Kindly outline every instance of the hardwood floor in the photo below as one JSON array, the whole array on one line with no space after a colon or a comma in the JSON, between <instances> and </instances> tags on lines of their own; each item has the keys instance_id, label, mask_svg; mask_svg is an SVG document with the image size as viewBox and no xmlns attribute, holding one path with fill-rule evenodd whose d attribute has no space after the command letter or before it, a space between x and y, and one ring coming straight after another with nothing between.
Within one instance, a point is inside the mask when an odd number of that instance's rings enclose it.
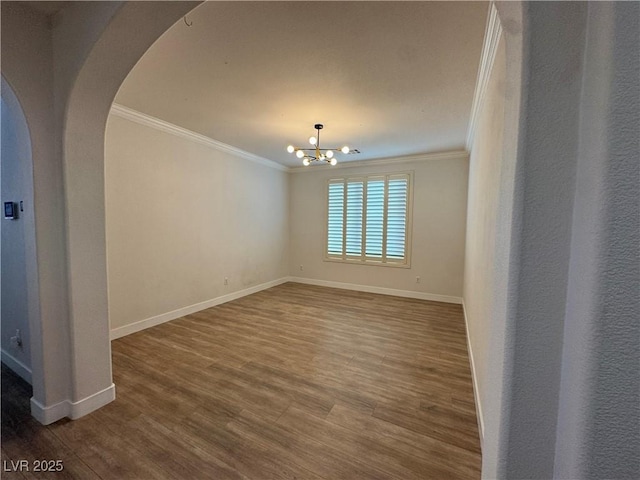
<instances>
[{"instance_id":1,"label":"hardwood floor","mask_svg":"<svg viewBox=\"0 0 640 480\"><path fill-rule=\"evenodd\" d=\"M30 387L2 366L2 461L46 459L65 462L61 473L3 472L3 478L160 479L474 479L480 477L480 448L461 306L289 283L112 341L114 381L117 389L117 401L77 421L63 420L44 428L29 416Z\"/></svg>"}]
</instances>

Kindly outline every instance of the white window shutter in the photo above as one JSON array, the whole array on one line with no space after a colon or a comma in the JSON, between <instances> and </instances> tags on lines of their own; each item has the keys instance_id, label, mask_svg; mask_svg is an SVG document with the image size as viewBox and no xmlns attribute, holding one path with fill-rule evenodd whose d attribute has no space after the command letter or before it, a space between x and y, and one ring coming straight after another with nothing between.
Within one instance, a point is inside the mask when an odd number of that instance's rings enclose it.
<instances>
[{"instance_id":1,"label":"white window shutter","mask_svg":"<svg viewBox=\"0 0 640 480\"><path fill-rule=\"evenodd\" d=\"M410 201L409 190L411 183L411 173L334 179L329 181L328 188L327 242L326 254L328 259L385 265L408 266L408 246Z\"/></svg>"},{"instance_id":2,"label":"white window shutter","mask_svg":"<svg viewBox=\"0 0 640 480\"><path fill-rule=\"evenodd\" d=\"M405 254L407 223L408 191L408 178L390 178L388 181L388 191L387 200L388 204L387 211L386 257L389 259L400 260L405 258Z\"/></svg>"},{"instance_id":3,"label":"white window shutter","mask_svg":"<svg viewBox=\"0 0 640 480\"><path fill-rule=\"evenodd\" d=\"M344 209L344 184L341 180L339 183L330 183L328 191L328 223L327 252L330 255L343 255Z\"/></svg>"}]
</instances>

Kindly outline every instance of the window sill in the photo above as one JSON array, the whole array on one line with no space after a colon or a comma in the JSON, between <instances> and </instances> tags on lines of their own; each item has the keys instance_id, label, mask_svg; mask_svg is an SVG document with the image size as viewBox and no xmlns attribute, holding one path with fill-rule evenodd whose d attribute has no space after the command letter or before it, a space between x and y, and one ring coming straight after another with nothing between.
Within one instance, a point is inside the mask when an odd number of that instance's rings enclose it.
<instances>
[{"instance_id":1,"label":"window sill","mask_svg":"<svg viewBox=\"0 0 640 480\"><path fill-rule=\"evenodd\" d=\"M370 266L386 267L397 268L403 268L407 269L411 268L410 262L408 261L404 263L396 262L378 262L370 260L350 259L345 259L325 256L322 261L336 263L357 265Z\"/></svg>"}]
</instances>

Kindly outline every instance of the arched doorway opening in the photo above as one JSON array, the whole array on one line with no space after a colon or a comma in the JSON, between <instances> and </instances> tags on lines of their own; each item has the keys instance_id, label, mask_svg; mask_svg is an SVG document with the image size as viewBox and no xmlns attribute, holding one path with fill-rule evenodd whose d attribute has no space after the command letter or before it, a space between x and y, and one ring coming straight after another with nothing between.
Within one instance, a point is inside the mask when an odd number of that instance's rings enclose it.
<instances>
[{"instance_id":1,"label":"arched doorway opening","mask_svg":"<svg viewBox=\"0 0 640 480\"><path fill-rule=\"evenodd\" d=\"M65 97L64 110L57 110L60 115L64 114L62 137L65 174L68 270L69 288L72 382L71 418L79 417L114 399L115 391L111 378L111 362L107 295L104 188L104 141L106 120L116 93L127 74L152 43L186 13L197 6L200 2L166 2L146 4L142 2L127 2L114 11L101 12L91 9L91 5L82 5L85 16L93 16L104 21L105 15L109 20L102 33L85 41L94 46L77 66L68 72L69 78L75 80ZM84 53L79 48L76 54Z\"/></svg>"},{"instance_id":2,"label":"arched doorway opening","mask_svg":"<svg viewBox=\"0 0 640 480\"><path fill-rule=\"evenodd\" d=\"M3 76L12 87L22 107L31 136L35 218L37 273L37 289L31 289L37 300L40 316L31 329L33 396L31 400L31 414L42 423L48 424L65 417L78 418L112 401L116 396L112 382L108 319L105 263L103 166L105 122L115 93L131 68L153 42L199 2L106 2L99 5L88 2L71 2L59 13L55 27L47 16L19 2L3 3ZM56 82L52 81L55 62Z\"/></svg>"}]
</instances>

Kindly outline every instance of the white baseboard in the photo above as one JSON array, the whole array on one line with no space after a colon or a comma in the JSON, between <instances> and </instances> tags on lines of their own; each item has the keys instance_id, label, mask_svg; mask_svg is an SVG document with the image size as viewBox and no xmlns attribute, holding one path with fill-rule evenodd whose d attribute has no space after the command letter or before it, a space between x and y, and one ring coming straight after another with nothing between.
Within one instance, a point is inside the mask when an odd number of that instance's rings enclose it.
<instances>
[{"instance_id":1,"label":"white baseboard","mask_svg":"<svg viewBox=\"0 0 640 480\"><path fill-rule=\"evenodd\" d=\"M48 425L68 416L70 410L69 406L70 402L67 400L48 406L44 406L33 397L30 399L31 409L31 415L43 425Z\"/></svg>"},{"instance_id":2,"label":"white baseboard","mask_svg":"<svg viewBox=\"0 0 640 480\"><path fill-rule=\"evenodd\" d=\"M32 384L32 370L26 365L21 361L16 358L5 350L1 349L0 353L1 357L1 361L6 365L19 376L23 379L30 384Z\"/></svg>"},{"instance_id":3,"label":"white baseboard","mask_svg":"<svg viewBox=\"0 0 640 480\"><path fill-rule=\"evenodd\" d=\"M172 320L215 306L279 285L289 281L289 277L282 277L282 278L271 281L202 302L171 311L166 313L135 322L131 324L116 328L110 331L110 339L113 340Z\"/></svg>"},{"instance_id":4,"label":"white baseboard","mask_svg":"<svg viewBox=\"0 0 640 480\"><path fill-rule=\"evenodd\" d=\"M388 295L432 301L457 304L461 304L463 300L459 297L403 290L372 286L347 283L298 277L289 277L288 281L299 283L321 286L379 294Z\"/></svg>"},{"instance_id":5,"label":"white baseboard","mask_svg":"<svg viewBox=\"0 0 640 480\"><path fill-rule=\"evenodd\" d=\"M70 406L70 412L69 417L72 419L76 419L84 416L102 407L115 400L115 386L112 382L110 386L83 399L76 402L69 402Z\"/></svg>"},{"instance_id":6,"label":"white baseboard","mask_svg":"<svg viewBox=\"0 0 640 480\"><path fill-rule=\"evenodd\" d=\"M466 309L463 300L462 304L465 324L468 352L473 383L474 398L477 415L478 426L480 434L481 450L483 449L484 437L484 422L479 390L477 381L477 377L473 353L470 340L469 329Z\"/></svg>"},{"instance_id":7,"label":"white baseboard","mask_svg":"<svg viewBox=\"0 0 640 480\"><path fill-rule=\"evenodd\" d=\"M33 397L31 399L31 415L44 425L48 425L66 417L73 419L77 419L86 415L94 411L115 400L115 386L112 382L110 386L83 399L76 402L67 400L48 406L44 406Z\"/></svg>"},{"instance_id":8,"label":"white baseboard","mask_svg":"<svg viewBox=\"0 0 640 480\"><path fill-rule=\"evenodd\" d=\"M212 299L142 320L120 327L112 329L109 337L114 340L175 319L258 292L290 281L300 283L374 293L448 303L461 304L463 299L458 297L386 288L313 279L298 277L284 277Z\"/></svg>"}]
</instances>

